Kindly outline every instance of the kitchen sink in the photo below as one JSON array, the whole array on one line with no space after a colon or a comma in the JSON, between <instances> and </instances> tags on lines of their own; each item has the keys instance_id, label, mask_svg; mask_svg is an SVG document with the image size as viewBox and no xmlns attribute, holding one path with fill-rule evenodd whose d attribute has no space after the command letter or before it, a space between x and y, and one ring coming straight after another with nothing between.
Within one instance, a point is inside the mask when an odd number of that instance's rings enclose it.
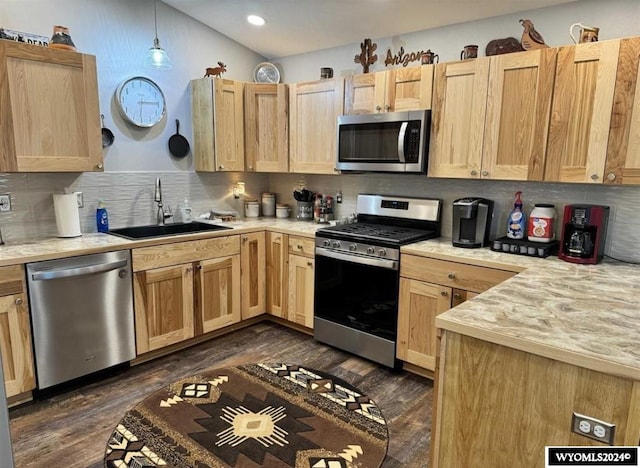
<instances>
[{"instance_id":1,"label":"kitchen sink","mask_svg":"<svg viewBox=\"0 0 640 468\"><path fill-rule=\"evenodd\" d=\"M232 229L231 227L214 224L209 224L197 222L192 223L175 223L163 225L150 225L129 227L110 230L107 233L117 236L132 240L151 238L194 233Z\"/></svg>"}]
</instances>

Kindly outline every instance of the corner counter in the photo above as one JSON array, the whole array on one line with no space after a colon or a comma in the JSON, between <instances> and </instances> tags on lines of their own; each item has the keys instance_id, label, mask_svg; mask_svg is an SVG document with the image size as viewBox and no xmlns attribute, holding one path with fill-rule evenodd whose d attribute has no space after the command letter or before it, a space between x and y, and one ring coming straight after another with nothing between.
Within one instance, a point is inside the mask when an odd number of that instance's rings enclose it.
<instances>
[{"instance_id":1,"label":"corner counter","mask_svg":"<svg viewBox=\"0 0 640 468\"><path fill-rule=\"evenodd\" d=\"M617 376L640 380L640 288L640 266L606 260L598 265L579 265L565 262L554 256L543 259L491 251L487 248L479 249L464 249L453 247L447 239L437 239L410 245L402 249L403 253L517 272L516 276L437 317L436 327L556 360Z\"/></svg>"}]
</instances>

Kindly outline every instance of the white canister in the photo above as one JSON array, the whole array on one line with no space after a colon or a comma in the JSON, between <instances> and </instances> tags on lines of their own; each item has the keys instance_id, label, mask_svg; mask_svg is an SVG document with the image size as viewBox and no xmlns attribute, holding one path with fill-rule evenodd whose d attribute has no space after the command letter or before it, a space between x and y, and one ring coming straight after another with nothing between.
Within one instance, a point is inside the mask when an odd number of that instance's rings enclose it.
<instances>
[{"instance_id":1,"label":"white canister","mask_svg":"<svg viewBox=\"0 0 640 468\"><path fill-rule=\"evenodd\" d=\"M554 205L550 204L536 204L529 216L528 225L528 241L547 243L553 241L555 238L555 222L557 215Z\"/></svg>"},{"instance_id":2,"label":"white canister","mask_svg":"<svg viewBox=\"0 0 640 468\"><path fill-rule=\"evenodd\" d=\"M259 207L260 209L259 202L256 200L247 200L245 203L245 217L258 217L259 215Z\"/></svg>"},{"instance_id":3,"label":"white canister","mask_svg":"<svg viewBox=\"0 0 640 468\"><path fill-rule=\"evenodd\" d=\"M262 215L268 217L276 215L276 207L275 194L271 193L262 193Z\"/></svg>"},{"instance_id":4,"label":"white canister","mask_svg":"<svg viewBox=\"0 0 640 468\"><path fill-rule=\"evenodd\" d=\"M276 207L276 217L279 218L288 218L290 214L290 208L285 203L284 205L278 204Z\"/></svg>"}]
</instances>

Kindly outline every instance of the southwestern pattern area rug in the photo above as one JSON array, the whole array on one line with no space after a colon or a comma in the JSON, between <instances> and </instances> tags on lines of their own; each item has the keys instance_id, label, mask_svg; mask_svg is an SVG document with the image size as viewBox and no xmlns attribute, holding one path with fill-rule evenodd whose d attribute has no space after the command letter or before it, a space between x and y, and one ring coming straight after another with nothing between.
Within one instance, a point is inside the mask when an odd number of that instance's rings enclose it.
<instances>
[{"instance_id":1,"label":"southwestern pattern area rug","mask_svg":"<svg viewBox=\"0 0 640 468\"><path fill-rule=\"evenodd\" d=\"M385 420L377 405L367 396L343 381L320 371L284 364L253 364L214 370L176 382L150 395L125 414L107 443L104 461L105 467L165 467L188 468L221 467L374 468L381 466L387 450L388 434Z\"/></svg>"}]
</instances>

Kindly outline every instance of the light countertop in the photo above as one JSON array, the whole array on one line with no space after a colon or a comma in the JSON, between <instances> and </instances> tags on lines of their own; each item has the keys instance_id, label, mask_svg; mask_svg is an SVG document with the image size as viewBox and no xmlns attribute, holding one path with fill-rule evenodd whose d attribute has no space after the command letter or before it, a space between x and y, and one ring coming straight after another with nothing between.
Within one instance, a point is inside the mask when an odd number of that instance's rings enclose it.
<instances>
[{"instance_id":1,"label":"light countertop","mask_svg":"<svg viewBox=\"0 0 640 468\"><path fill-rule=\"evenodd\" d=\"M640 380L640 266L606 260L598 265L579 265L565 262L554 256L542 259L492 251L488 249L464 249L453 247L449 240L439 239L402 247L404 253L522 272L453 309L437 316L436 327L609 374Z\"/></svg>"},{"instance_id":2,"label":"light countertop","mask_svg":"<svg viewBox=\"0 0 640 468\"><path fill-rule=\"evenodd\" d=\"M402 247L402 253L518 272L515 276L436 318L437 327L557 360L615 375L640 380L640 266L608 261L595 265L576 265L562 261L554 256L545 259L495 252L488 249L465 249L453 247L450 240L441 238L417 243ZM257 218L226 223L232 230L205 232L134 241L106 234L85 234L76 238L50 238L37 241L0 247L0 266L86 254L207 238L220 237L267 229L292 235L314 237L316 231L325 225L291 219Z\"/></svg>"}]
</instances>

